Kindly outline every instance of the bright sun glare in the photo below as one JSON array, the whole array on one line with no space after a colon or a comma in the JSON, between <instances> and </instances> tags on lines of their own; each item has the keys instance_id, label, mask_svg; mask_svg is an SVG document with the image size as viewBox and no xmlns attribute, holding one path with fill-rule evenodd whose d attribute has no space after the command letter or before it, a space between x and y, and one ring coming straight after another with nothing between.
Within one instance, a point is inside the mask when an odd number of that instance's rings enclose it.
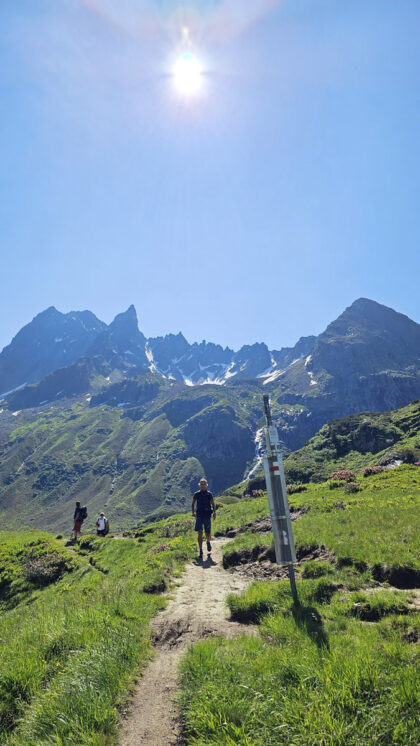
<instances>
[{"instance_id":1,"label":"bright sun glare","mask_svg":"<svg viewBox=\"0 0 420 746\"><path fill-rule=\"evenodd\" d=\"M197 94L202 87L203 81L202 70L199 62L194 54L189 52L181 55L175 64L174 71L174 80L176 88L181 95L190 96Z\"/></svg>"}]
</instances>

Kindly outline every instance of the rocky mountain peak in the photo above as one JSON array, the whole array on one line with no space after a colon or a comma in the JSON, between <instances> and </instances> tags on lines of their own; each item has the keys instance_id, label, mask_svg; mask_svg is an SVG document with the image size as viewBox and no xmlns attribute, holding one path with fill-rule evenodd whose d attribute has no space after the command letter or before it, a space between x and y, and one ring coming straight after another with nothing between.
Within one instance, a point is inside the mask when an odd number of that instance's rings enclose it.
<instances>
[{"instance_id":1,"label":"rocky mountain peak","mask_svg":"<svg viewBox=\"0 0 420 746\"><path fill-rule=\"evenodd\" d=\"M269 370L272 365L271 355L265 343L255 343L251 345L243 345L241 349L233 355L233 365L229 372L231 377L234 376L242 379L246 378L251 379L256 377Z\"/></svg>"},{"instance_id":2,"label":"rocky mountain peak","mask_svg":"<svg viewBox=\"0 0 420 746\"><path fill-rule=\"evenodd\" d=\"M419 325L404 315L386 306L366 298L360 298L346 308L340 316L328 326L324 333L320 337L337 334L354 335L360 336L365 333L375 334L387 330L414 330Z\"/></svg>"},{"instance_id":3,"label":"rocky mountain peak","mask_svg":"<svg viewBox=\"0 0 420 746\"><path fill-rule=\"evenodd\" d=\"M138 323L136 309L132 304L126 311L118 314L104 332L96 338L88 353L92 357L101 358L114 368L126 371L130 368L146 369L148 365L146 353L146 338L138 328Z\"/></svg>"},{"instance_id":4,"label":"rocky mountain peak","mask_svg":"<svg viewBox=\"0 0 420 746\"><path fill-rule=\"evenodd\" d=\"M0 354L0 392L5 392L27 383L35 382L57 369L70 365L84 355L96 337L106 326L91 312L77 312L61 313L53 305L35 316L33 320L22 328Z\"/></svg>"},{"instance_id":5,"label":"rocky mountain peak","mask_svg":"<svg viewBox=\"0 0 420 746\"><path fill-rule=\"evenodd\" d=\"M48 308L44 310L39 313L34 317L33 321L37 321L57 317L55 318L61 317L64 315L55 308L55 306L49 306Z\"/></svg>"},{"instance_id":6,"label":"rocky mountain peak","mask_svg":"<svg viewBox=\"0 0 420 746\"><path fill-rule=\"evenodd\" d=\"M0 355L0 392L9 395L11 391L26 384L36 384L53 372L74 364L83 357L90 361L85 368L87 381L93 370L107 376L114 372L119 376L131 378L148 370L165 377L193 386L210 383L231 385L239 381L261 379L262 385L289 387L289 393L281 393L289 399L305 394L318 395L321 390L334 386L339 377L341 397L345 385L349 397L356 401L357 397L348 387L366 387L365 378L370 375L371 387L381 388L385 379L374 376L391 373L393 387L399 392L403 385L401 373L408 382L403 395L395 394L390 404L405 402L407 391L415 393L420 357L420 326L402 314L366 298L359 298L351 305L318 337L301 337L294 347L271 351L261 342L245 345L238 351L204 340L190 344L181 332L147 340L139 329L135 306L131 305L107 326L89 311L74 311L64 314L51 305L21 330ZM53 393L71 390L60 384ZM382 400L388 402L387 395L376 400L380 409ZM398 383L394 373L398 373Z\"/></svg>"},{"instance_id":7,"label":"rocky mountain peak","mask_svg":"<svg viewBox=\"0 0 420 746\"><path fill-rule=\"evenodd\" d=\"M420 357L420 325L390 308L365 298L360 298L345 310L318 338L312 357L312 370L323 369L330 373L341 371L343 375L357 370L359 375L383 371L402 370L413 364L418 364Z\"/></svg>"},{"instance_id":8,"label":"rocky mountain peak","mask_svg":"<svg viewBox=\"0 0 420 746\"><path fill-rule=\"evenodd\" d=\"M112 336L125 339L138 339L139 335L145 341L144 335L139 331L137 314L134 305L130 305L126 311L121 313L116 316L109 326L109 330Z\"/></svg>"}]
</instances>

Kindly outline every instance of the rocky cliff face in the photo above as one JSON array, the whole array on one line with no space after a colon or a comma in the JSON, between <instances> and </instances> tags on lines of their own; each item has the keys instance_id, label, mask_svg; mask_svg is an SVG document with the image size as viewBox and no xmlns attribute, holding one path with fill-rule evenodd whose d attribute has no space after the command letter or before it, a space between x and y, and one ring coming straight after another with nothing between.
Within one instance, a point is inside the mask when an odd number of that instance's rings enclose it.
<instances>
[{"instance_id":1,"label":"rocky cliff face","mask_svg":"<svg viewBox=\"0 0 420 746\"><path fill-rule=\"evenodd\" d=\"M359 299L348 308L318 337L312 350L306 358L295 361L279 374L275 374L267 384L279 404L284 407L288 405L301 406L308 415L306 422L300 422L294 433L290 433L288 444L295 448L300 447L299 438L310 437L326 422L334 418L362 411L384 411L398 408L417 398L420 392L420 325L393 310L367 299Z\"/></svg>"},{"instance_id":2,"label":"rocky cliff face","mask_svg":"<svg viewBox=\"0 0 420 746\"><path fill-rule=\"evenodd\" d=\"M148 340L149 359L152 367L166 377L192 384L200 384L216 380L222 380L232 360L233 351L228 348L224 349L219 345L204 341L190 345L181 334L157 338Z\"/></svg>"},{"instance_id":3,"label":"rocky cliff face","mask_svg":"<svg viewBox=\"0 0 420 746\"><path fill-rule=\"evenodd\" d=\"M275 350L271 353L278 369L283 369L300 359L305 358L310 354L315 346L318 337L313 336L301 337L293 348L289 348L285 347L280 350Z\"/></svg>"},{"instance_id":4,"label":"rocky cliff face","mask_svg":"<svg viewBox=\"0 0 420 746\"><path fill-rule=\"evenodd\" d=\"M189 419L183 427L183 435L188 448L191 455L199 459L204 468L205 473L211 475L212 487L217 494L223 489L223 485L235 483L242 478L244 465L252 459L255 451L253 430L241 422L234 408L221 403L217 406L210 407Z\"/></svg>"},{"instance_id":5,"label":"rocky cliff face","mask_svg":"<svg viewBox=\"0 0 420 746\"><path fill-rule=\"evenodd\" d=\"M18 410L39 407L48 403L54 405L57 401L70 398L88 392L91 387L92 380L96 373L96 369L91 359L87 358L82 358L71 365L57 370L42 378L40 382L35 384L24 386L10 395L7 400L11 410Z\"/></svg>"},{"instance_id":6,"label":"rocky cliff face","mask_svg":"<svg viewBox=\"0 0 420 746\"><path fill-rule=\"evenodd\" d=\"M95 359L97 365L106 363L112 369L119 369L125 374L130 374L131 369L135 368L137 372L148 370L149 362L146 353L146 338L139 330L137 316L134 306L132 304L126 312L117 315L114 320L93 342L87 352L87 356Z\"/></svg>"},{"instance_id":7,"label":"rocky cliff face","mask_svg":"<svg viewBox=\"0 0 420 746\"><path fill-rule=\"evenodd\" d=\"M389 371L410 371L420 368L420 325L402 314L368 299L360 298L344 311L339 318L328 326L324 333L319 336L313 350L310 368L315 375L321 371L342 377L355 376L361 377Z\"/></svg>"}]
</instances>

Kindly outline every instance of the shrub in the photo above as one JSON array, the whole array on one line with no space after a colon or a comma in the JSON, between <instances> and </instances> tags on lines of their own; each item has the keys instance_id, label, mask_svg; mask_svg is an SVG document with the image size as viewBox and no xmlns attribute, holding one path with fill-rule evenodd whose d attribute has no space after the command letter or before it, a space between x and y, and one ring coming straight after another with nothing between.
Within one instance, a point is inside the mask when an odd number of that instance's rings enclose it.
<instances>
[{"instance_id":1,"label":"shrub","mask_svg":"<svg viewBox=\"0 0 420 746\"><path fill-rule=\"evenodd\" d=\"M409 464L413 464L416 460L416 456L415 451L411 448L405 448L401 450L399 455L403 462Z\"/></svg>"},{"instance_id":2,"label":"shrub","mask_svg":"<svg viewBox=\"0 0 420 746\"><path fill-rule=\"evenodd\" d=\"M334 479L333 480L329 480L327 484L328 484L329 489L335 489L343 486L346 482L342 480Z\"/></svg>"},{"instance_id":3,"label":"shrub","mask_svg":"<svg viewBox=\"0 0 420 746\"><path fill-rule=\"evenodd\" d=\"M23 569L27 580L39 586L44 586L55 581L62 576L63 573L71 570L64 557L60 556L57 552L53 552L37 557L29 554Z\"/></svg>"},{"instance_id":4,"label":"shrub","mask_svg":"<svg viewBox=\"0 0 420 746\"><path fill-rule=\"evenodd\" d=\"M364 477L368 477L386 470L384 466L370 466L363 468L361 472L363 476Z\"/></svg>"},{"instance_id":5,"label":"shrub","mask_svg":"<svg viewBox=\"0 0 420 746\"><path fill-rule=\"evenodd\" d=\"M219 498L216 503L216 508L217 510L226 506L234 504L238 502L241 499L232 495L226 495L222 497L224 498Z\"/></svg>"},{"instance_id":6,"label":"shrub","mask_svg":"<svg viewBox=\"0 0 420 746\"><path fill-rule=\"evenodd\" d=\"M341 480L347 482L353 482L357 479L356 478L355 474L351 471L347 470L339 470L341 471L334 472L329 475L329 479L334 480Z\"/></svg>"},{"instance_id":7,"label":"shrub","mask_svg":"<svg viewBox=\"0 0 420 746\"><path fill-rule=\"evenodd\" d=\"M158 553L165 551L170 550L170 546L167 544L162 544L151 548L149 552L149 556L152 556Z\"/></svg>"},{"instance_id":8,"label":"shrub","mask_svg":"<svg viewBox=\"0 0 420 746\"><path fill-rule=\"evenodd\" d=\"M93 535L85 535L87 536L80 537L78 545L79 547L79 551L86 553L88 551L93 551L98 550L100 546L100 542L99 542L97 537Z\"/></svg>"},{"instance_id":9,"label":"shrub","mask_svg":"<svg viewBox=\"0 0 420 746\"><path fill-rule=\"evenodd\" d=\"M189 531L192 527L192 523L190 518L179 521L174 522L176 523L166 525L162 527L162 537L167 538L172 538L183 535Z\"/></svg>"},{"instance_id":10,"label":"shrub","mask_svg":"<svg viewBox=\"0 0 420 746\"><path fill-rule=\"evenodd\" d=\"M291 494L300 493L307 490L307 489L306 485L300 484L291 484L287 485L287 490L288 494Z\"/></svg>"},{"instance_id":11,"label":"shrub","mask_svg":"<svg viewBox=\"0 0 420 746\"><path fill-rule=\"evenodd\" d=\"M351 494L359 492L361 483L359 482L349 482L344 485L344 493L347 494Z\"/></svg>"}]
</instances>

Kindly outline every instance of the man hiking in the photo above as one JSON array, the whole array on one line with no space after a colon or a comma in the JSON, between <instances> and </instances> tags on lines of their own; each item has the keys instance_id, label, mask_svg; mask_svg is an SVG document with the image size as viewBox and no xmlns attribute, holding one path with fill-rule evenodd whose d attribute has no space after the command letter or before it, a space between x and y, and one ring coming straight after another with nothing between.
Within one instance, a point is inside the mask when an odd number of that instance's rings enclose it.
<instances>
[{"instance_id":1,"label":"man hiking","mask_svg":"<svg viewBox=\"0 0 420 746\"><path fill-rule=\"evenodd\" d=\"M198 533L197 535L199 550L199 560L203 560L203 551L202 547L203 541L203 525L205 530L207 545L207 551L211 553L211 516L216 517L216 511L212 493L207 490L208 483L206 479L202 478L199 483L200 490L194 494L192 502L192 515L196 518L195 529Z\"/></svg>"},{"instance_id":2,"label":"man hiking","mask_svg":"<svg viewBox=\"0 0 420 746\"><path fill-rule=\"evenodd\" d=\"M74 513L74 525L73 529L74 541L81 536L81 530L83 522L87 516L87 511L85 507L81 507L80 501L77 501Z\"/></svg>"}]
</instances>

